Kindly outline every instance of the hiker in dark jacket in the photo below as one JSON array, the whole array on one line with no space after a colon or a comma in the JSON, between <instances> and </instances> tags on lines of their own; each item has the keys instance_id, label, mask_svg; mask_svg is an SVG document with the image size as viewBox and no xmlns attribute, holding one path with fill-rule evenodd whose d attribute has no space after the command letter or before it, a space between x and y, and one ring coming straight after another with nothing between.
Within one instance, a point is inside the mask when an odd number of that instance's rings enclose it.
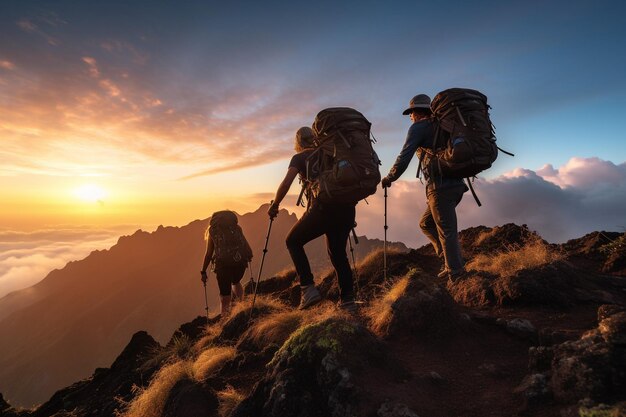
<instances>
[{"instance_id":1,"label":"hiker in dark jacket","mask_svg":"<svg viewBox=\"0 0 626 417\"><path fill-rule=\"evenodd\" d=\"M447 276L450 281L456 281L464 272L464 261L462 257L458 235L456 209L464 194L468 190L462 179L433 176L429 169L423 169L426 185L427 207L420 221L420 227L432 244L436 253L442 259L442 268L438 276L442 278ZM404 110L403 115L409 115L413 123L409 129L402 149L393 166L386 177L382 181L383 187L388 187L402 175L407 168L414 154L421 148L432 149L435 132L435 128L430 108L430 98L424 94L420 94L411 99L408 109Z\"/></svg>"},{"instance_id":2,"label":"hiker in dark jacket","mask_svg":"<svg viewBox=\"0 0 626 417\"><path fill-rule=\"evenodd\" d=\"M240 282L252 258L252 251L243 233L241 233L241 241L243 255L237 260L227 261L215 259L216 249L216 243L209 232L209 227L204 235L207 241L207 246L201 270L201 280L206 286L207 276L207 270L211 262L213 266L220 293L221 313L223 317L230 313L231 302L236 300L243 301L244 290ZM234 300L233 300L232 293L234 293Z\"/></svg>"},{"instance_id":3,"label":"hiker in dark jacket","mask_svg":"<svg viewBox=\"0 0 626 417\"><path fill-rule=\"evenodd\" d=\"M303 245L325 234L328 252L332 263L337 273L341 297L340 308L351 311L356 309L352 272L346 252L346 246L350 230L354 227L355 215L355 205L322 204L309 194L309 208L292 228L286 239L286 244L300 280L301 292L301 298L300 309L305 309L321 301L321 295L314 284L314 279L309 262ZM292 157L285 177L278 188L274 201L268 211L270 218L276 217L279 211L279 206L297 175L305 180L307 176L307 159L315 149L315 138L313 130L307 127L302 127L297 131L295 141L295 149L297 153Z\"/></svg>"}]
</instances>

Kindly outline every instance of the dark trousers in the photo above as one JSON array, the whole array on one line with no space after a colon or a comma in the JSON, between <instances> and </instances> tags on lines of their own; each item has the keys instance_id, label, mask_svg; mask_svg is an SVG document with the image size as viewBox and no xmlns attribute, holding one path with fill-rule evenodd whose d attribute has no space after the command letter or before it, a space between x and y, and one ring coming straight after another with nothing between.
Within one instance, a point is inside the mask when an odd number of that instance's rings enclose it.
<instances>
[{"instance_id":1,"label":"dark trousers","mask_svg":"<svg viewBox=\"0 0 626 417\"><path fill-rule=\"evenodd\" d=\"M467 188L463 183L455 186L428 190L427 197L428 206L421 218L420 223L420 227L424 233L431 242L435 250L436 254L444 259L446 268L452 272L461 271L464 267L464 261L462 257L458 233L457 224L456 207L462 199L463 195Z\"/></svg>"},{"instance_id":2,"label":"dark trousers","mask_svg":"<svg viewBox=\"0 0 626 417\"><path fill-rule=\"evenodd\" d=\"M325 235L328 253L331 261L337 273L342 301L354 300L353 279L352 272L346 252L346 246L350 230L354 227L355 213L355 205L323 205L315 201L310 209L304 214L292 228L286 239L286 244L299 277L301 286L313 284L313 276L308 259L304 250L305 244L320 236Z\"/></svg>"},{"instance_id":3,"label":"dark trousers","mask_svg":"<svg viewBox=\"0 0 626 417\"><path fill-rule=\"evenodd\" d=\"M234 264L218 264L215 268L215 273L221 297L222 296L227 296L231 295L231 285L235 285L241 281L247 267L247 263L236 263Z\"/></svg>"}]
</instances>

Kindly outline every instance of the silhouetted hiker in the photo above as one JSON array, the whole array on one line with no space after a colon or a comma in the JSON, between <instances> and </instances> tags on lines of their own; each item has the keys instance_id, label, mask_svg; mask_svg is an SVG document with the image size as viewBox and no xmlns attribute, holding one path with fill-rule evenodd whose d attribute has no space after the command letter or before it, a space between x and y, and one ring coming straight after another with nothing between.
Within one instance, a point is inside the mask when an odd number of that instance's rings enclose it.
<instances>
[{"instance_id":1,"label":"silhouetted hiker","mask_svg":"<svg viewBox=\"0 0 626 417\"><path fill-rule=\"evenodd\" d=\"M468 189L461 178L444 178L435 171L423 169L426 185L427 207L420 221L420 227L432 244L436 253L441 259L443 263L439 278L447 276L453 282L464 274L464 261L462 257L458 235L456 209L464 194ZM424 94L419 94L411 99L409 106L402 115L409 115L413 123L409 129L402 149L393 166L386 177L382 181L383 187L388 187L405 172L414 154L421 148L432 149L435 132L435 126L430 107L430 98Z\"/></svg>"},{"instance_id":2,"label":"silhouetted hiker","mask_svg":"<svg viewBox=\"0 0 626 417\"><path fill-rule=\"evenodd\" d=\"M317 115L313 126L315 130L303 126L296 132L295 143L296 154L292 157L286 175L277 190L274 201L267 212L271 219L278 214L279 206L297 175L311 187L307 192L307 210L290 231L286 239L286 244L300 280L301 292L300 309L305 309L321 301L321 296L314 284L314 279L304 248L305 244L325 234L328 253L337 274L341 300L339 307L353 313L356 309L353 276L346 252L346 247L349 234L355 223L355 206L359 200L374 193L379 182L378 162L369 140L369 122L358 111L348 108L333 108L324 110ZM349 144L348 149L364 151L366 141L370 151L369 155L374 168L369 168L365 176L351 167L347 157L341 157L342 152L347 152L344 143ZM336 164L335 173L344 169L350 169L361 180L342 187L335 183L333 179L324 176L332 164ZM328 156L328 146L335 146L336 152ZM338 140L342 141L341 145L333 145ZM333 197L329 195L329 190L333 191ZM356 159L364 157L355 154ZM332 156L340 156L340 160Z\"/></svg>"},{"instance_id":3,"label":"silhouetted hiker","mask_svg":"<svg viewBox=\"0 0 626 417\"><path fill-rule=\"evenodd\" d=\"M206 284L208 266L212 262L220 293L221 314L226 315L230 312L231 298L231 287L237 300L243 300L244 291L240 282L252 257L252 251L238 223L236 214L231 211L217 211L212 216L206 233L207 247L201 271L201 280Z\"/></svg>"}]
</instances>

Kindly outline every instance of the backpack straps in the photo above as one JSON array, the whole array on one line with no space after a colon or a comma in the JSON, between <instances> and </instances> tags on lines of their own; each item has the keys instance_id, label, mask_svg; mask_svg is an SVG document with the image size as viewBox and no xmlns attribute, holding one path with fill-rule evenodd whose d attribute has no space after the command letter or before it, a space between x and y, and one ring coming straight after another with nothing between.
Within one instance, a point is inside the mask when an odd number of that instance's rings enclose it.
<instances>
[{"instance_id":1,"label":"backpack straps","mask_svg":"<svg viewBox=\"0 0 626 417\"><path fill-rule=\"evenodd\" d=\"M509 152L502 149L498 146L496 146L498 150L508 155L513 157L515 156L514 154Z\"/></svg>"},{"instance_id":2,"label":"backpack straps","mask_svg":"<svg viewBox=\"0 0 626 417\"><path fill-rule=\"evenodd\" d=\"M298 197L296 204L296 206L302 206L304 207L303 201L303 197L305 192L305 190L307 187L305 182L301 180L302 185L301 190Z\"/></svg>"},{"instance_id":3,"label":"backpack straps","mask_svg":"<svg viewBox=\"0 0 626 417\"><path fill-rule=\"evenodd\" d=\"M467 183L472 194L476 202L479 207L482 206L482 205L476 194L471 182L469 178L466 178Z\"/></svg>"}]
</instances>

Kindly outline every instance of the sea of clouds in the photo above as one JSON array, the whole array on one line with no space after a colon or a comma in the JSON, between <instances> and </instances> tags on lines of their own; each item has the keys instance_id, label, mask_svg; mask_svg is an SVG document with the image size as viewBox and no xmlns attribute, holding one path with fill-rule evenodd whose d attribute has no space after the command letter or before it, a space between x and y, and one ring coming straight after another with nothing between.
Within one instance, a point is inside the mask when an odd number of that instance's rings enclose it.
<instances>
[{"instance_id":1,"label":"sea of clouds","mask_svg":"<svg viewBox=\"0 0 626 417\"><path fill-rule=\"evenodd\" d=\"M69 261L82 259L92 251L109 248L116 243L120 235L126 234L136 229L131 226L121 226L105 229L80 226L65 226L57 228L27 232L20 231L0 230L0 297L12 292L35 284L44 278L51 270L64 267Z\"/></svg>"},{"instance_id":2,"label":"sea of clouds","mask_svg":"<svg viewBox=\"0 0 626 417\"><path fill-rule=\"evenodd\" d=\"M559 168L547 165L538 170L516 169L494 179L477 179L473 184L484 206L478 207L470 193L466 193L458 209L459 229L480 225L493 226L508 223L525 224L551 242L563 242L597 230L626 231L626 163L617 164L596 158L573 158ZM121 226L104 229L75 226L68 226L51 229L28 232L0 230L0 298L12 291L35 284L56 268L62 268L68 261L82 259L92 251L112 247L121 235L132 233L139 226ZM424 187L419 181L396 181L388 191L388 240L405 242L410 248L429 243L419 230L419 220L426 206ZM357 233L372 238L383 238L384 194L380 191L357 206ZM289 195L283 207L294 209L294 195ZM270 199L270 194L254 197ZM410 178L408 171L402 178ZM303 209L295 209L296 213L301 213Z\"/></svg>"}]
</instances>

